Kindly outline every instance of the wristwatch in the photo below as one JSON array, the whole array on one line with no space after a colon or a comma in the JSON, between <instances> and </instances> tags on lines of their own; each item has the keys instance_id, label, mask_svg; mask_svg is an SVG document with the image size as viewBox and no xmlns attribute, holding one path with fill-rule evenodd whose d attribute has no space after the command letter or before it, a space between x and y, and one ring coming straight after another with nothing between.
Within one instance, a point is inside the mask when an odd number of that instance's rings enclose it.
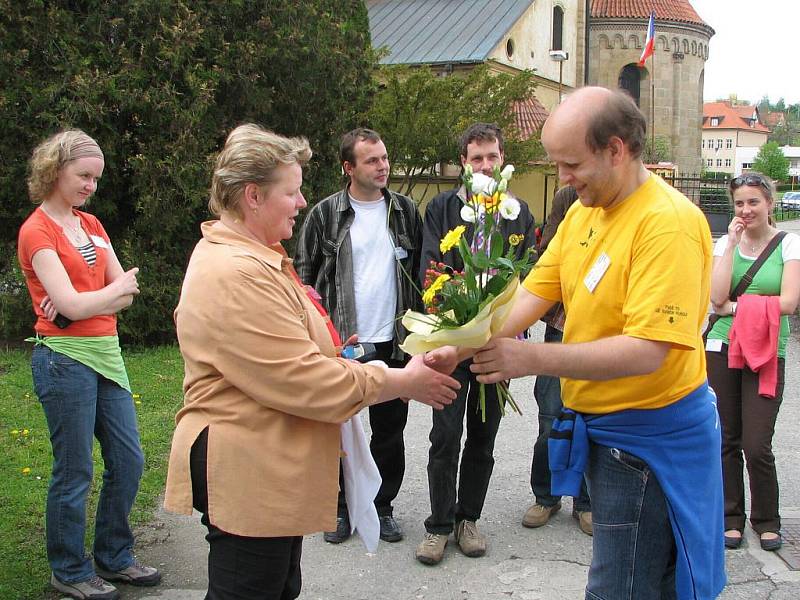
<instances>
[{"instance_id":1,"label":"wristwatch","mask_svg":"<svg viewBox=\"0 0 800 600\"><path fill-rule=\"evenodd\" d=\"M731 312L731 316L735 316L737 308L737 302L733 301L735 302L731 302L730 306Z\"/></svg>"}]
</instances>

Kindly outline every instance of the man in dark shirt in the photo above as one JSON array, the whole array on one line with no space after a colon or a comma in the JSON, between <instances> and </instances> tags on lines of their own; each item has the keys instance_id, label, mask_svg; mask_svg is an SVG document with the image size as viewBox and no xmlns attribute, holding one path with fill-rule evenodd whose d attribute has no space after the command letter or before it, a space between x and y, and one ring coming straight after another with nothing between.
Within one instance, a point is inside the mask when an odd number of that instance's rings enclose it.
<instances>
[{"instance_id":1,"label":"man in dark shirt","mask_svg":"<svg viewBox=\"0 0 800 600\"><path fill-rule=\"evenodd\" d=\"M479 410L478 384L469 369L470 361L466 361L458 366L453 375L461 384L457 399L442 411L435 411L431 433L428 472L431 514L425 521L426 534L416 551L417 559L427 565L440 563L450 533L455 531L455 538L464 554L471 557L483 556L486 549L486 538L478 531L475 523L480 517L494 464L493 447L501 416L494 385L486 386L486 421L482 422ZM424 274L431 261L444 263L456 270L463 270L464 266L456 247L442 255L439 247L440 241L447 231L459 225L466 225L465 239L472 239L475 224L463 221L460 212L466 197L464 186L435 196L427 208L424 219L420 280L424 280ZM461 137L460 154L462 165L470 164L474 172L492 176L495 166L502 167L504 157L502 132L493 124L477 123L468 128ZM528 248L534 245L534 222L526 202L520 202L521 210L517 220L501 220L501 227L508 249L508 237L513 234L523 236L523 241L516 246L517 257L521 258ZM467 434L459 470L459 456L465 413L467 424Z\"/></svg>"}]
</instances>

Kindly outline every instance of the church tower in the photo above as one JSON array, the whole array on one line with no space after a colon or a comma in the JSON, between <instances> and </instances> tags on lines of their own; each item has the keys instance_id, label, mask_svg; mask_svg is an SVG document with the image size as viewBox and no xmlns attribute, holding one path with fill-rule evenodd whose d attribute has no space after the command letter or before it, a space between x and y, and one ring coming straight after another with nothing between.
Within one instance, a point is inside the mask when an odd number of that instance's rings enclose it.
<instances>
[{"instance_id":1,"label":"church tower","mask_svg":"<svg viewBox=\"0 0 800 600\"><path fill-rule=\"evenodd\" d=\"M701 173L701 124L703 112L704 71L710 39L715 31L701 19L688 0L590 0L588 84L624 88L634 97L648 121L648 140L653 127L656 137L664 138L670 147L670 158L682 174ZM655 51L644 67L637 67L645 42L648 22L651 11L655 13Z\"/></svg>"}]
</instances>

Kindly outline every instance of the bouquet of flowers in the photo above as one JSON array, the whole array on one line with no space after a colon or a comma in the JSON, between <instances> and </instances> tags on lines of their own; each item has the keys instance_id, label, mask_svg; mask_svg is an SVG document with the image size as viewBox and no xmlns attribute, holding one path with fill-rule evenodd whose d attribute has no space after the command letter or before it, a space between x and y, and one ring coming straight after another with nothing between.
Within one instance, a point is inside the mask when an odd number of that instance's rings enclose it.
<instances>
[{"instance_id":1,"label":"bouquet of flowers","mask_svg":"<svg viewBox=\"0 0 800 600\"><path fill-rule=\"evenodd\" d=\"M508 251L504 253L505 239L501 230L501 220L516 220L520 212L520 202L507 193L508 183L514 171L513 165L507 165L502 171L496 166L492 177L473 172L470 165L466 165L462 179L467 193L461 209L461 217L466 222L475 224L472 241L465 240L466 225L460 225L447 232L439 244L442 254L456 247L464 265L463 272L441 263L431 262L426 272L422 296L426 314L408 310L401 321L410 333L401 347L405 352L415 355L447 345L480 348L501 329L509 314L519 286L520 274L528 270L532 263L532 248L527 249L522 258L516 258L516 248L524 239L521 235L510 235L508 241ZM517 413L522 413L504 383L497 386L501 412L505 413L506 401ZM485 387L480 385L480 409L485 422Z\"/></svg>"}]
</instances>

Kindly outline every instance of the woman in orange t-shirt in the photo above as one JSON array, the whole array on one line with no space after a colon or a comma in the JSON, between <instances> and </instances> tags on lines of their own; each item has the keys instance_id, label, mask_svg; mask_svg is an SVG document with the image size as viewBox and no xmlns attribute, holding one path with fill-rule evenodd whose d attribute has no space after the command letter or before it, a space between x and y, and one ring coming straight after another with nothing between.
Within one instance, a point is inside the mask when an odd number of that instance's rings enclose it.
<instances>
[{"instance_id":1,"label":"woman in orange t-shirt","mask_svg":"<svg viewBox=\"0 0 800 600\"><path fill-rule=\"evenodd\" d=\"M19 230L18 255L36 315L36 343L32 355L33 383L47 419L54 458L46 511L47 552L52 571L51 586L76 599L114 599L120 595L108 581L120 581L136 585L154 585L161 580L158 570L138 564L132 553L133 535L127 521L144 467L130 387L118 343L115 313L130 305L139 291L135 268L124 271L98 218L79 210L94 193L104 168L104 155L96 142L80 130L67 130L51 136L36 148L30 161L29 193L32 201L39 204ZM100 442L105 468L96 517L93 560L84 553L87 496L92 482L94 436Z\"/></svg>"}]
</instances>

